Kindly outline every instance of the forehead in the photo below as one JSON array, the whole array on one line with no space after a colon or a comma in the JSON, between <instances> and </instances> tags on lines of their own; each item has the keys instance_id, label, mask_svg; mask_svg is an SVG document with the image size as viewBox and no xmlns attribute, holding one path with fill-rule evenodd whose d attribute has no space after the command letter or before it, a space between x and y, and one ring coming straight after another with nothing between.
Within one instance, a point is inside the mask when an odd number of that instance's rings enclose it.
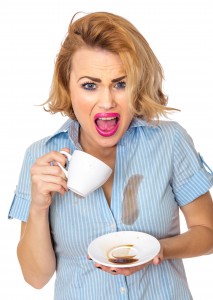
<instances>
[{"instance_id":1,"label":"forehead","mask_svg":"<svg viewBox=\"0 0 213 300\"><path fill-rule=\"evenodd\" d=\"M113 53L109 51L99 48L92 48L86 47L78 50L74 53L72 60L72 69L71 74L72 72L79 75L80 75L88 73L88 75L92 76L97 77L97 75L102 75L107 73L120 74L125 74L123 64L118 54Z\"/></svg>"}]
</instances>

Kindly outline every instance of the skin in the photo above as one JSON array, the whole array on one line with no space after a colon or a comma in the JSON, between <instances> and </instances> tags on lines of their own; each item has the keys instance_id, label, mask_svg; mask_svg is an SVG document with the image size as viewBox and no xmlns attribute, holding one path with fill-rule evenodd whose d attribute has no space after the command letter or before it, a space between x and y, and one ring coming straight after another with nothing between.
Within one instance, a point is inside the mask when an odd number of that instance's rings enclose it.
<instances>
[{"instance_id":1,"label":"skin","mask_svg":"<svg viewBox=\"0 0 213 300\"><path fill-rule=\"evenodd\" d=\"M128 101L125 91L126 76L120 59L117 55L101 49L82 48L73 55L72 68L70 79L70 91L74 112L80 124L80 142L84 150L105 162L114 170L115 162L116 145L125 133L133 117L128 107ZM67 192L66 180L57 164L49 166L53 160L65 165L66 158L61 153L53 151L37 159L31 169L32 198L28 222L22 224L21 237L17 250L19 260L25 280L36 288L42 288L50 279L56 270L56 260L50 236L48 215L53 193L57 192L62 195ZM213 204L209 191L181 209L188 225L188 231L177 236L160 240L161 249L158 255L149 263L131 268L111 268L95 263L93 266L113 275L120 274L128 276L152 264L157 265L165 259L192 257L212 253L213 249ZM96 130L94 120L95 114L105 112L120 113L120 124L116 133L108 137L103 137ZM103 187L106 198L110 207L113 178L113 173ZM69 152L67 148L61 149Z\"/></svg>"},{"instance_id":2,"label":"skin","mask_svg":"<svg viewBox=\"0 0 213 300\"><path fill-rule=\"evenodd\" d=\"M70 86L72 103L75 115L81 125L80 136L80 143L84 150L105 160L109 160L109 154L115 151L116 145L128 128L133 116L130 111L128 105L128 100L125 93L126 73L124 72L122 63L119 56L102 49L82 48L74 54L70 79ZM94 117L97 113L106 113L118 113L121 115L119 128L114 135L106 138L100 135L95 128Z\"/></svg>"}]
</instances>

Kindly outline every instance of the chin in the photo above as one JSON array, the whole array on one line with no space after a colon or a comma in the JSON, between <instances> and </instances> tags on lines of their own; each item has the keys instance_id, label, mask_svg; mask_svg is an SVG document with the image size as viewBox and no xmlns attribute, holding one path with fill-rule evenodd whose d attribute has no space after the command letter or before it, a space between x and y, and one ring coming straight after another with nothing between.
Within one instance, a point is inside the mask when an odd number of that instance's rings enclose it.
<instances>
[{"instance_id":1,"label":"chin","mask_svg":"<svg viewBox=\"0 0 213 300\"><path fill-rule=\"evenodd\" d=\"M115 147L121 138L122 137L118 138L120 137L114 135L114 136L107 137L103 137L99 135L98 142L99 145L105 148Z\"/></svg>"}]
</instances>

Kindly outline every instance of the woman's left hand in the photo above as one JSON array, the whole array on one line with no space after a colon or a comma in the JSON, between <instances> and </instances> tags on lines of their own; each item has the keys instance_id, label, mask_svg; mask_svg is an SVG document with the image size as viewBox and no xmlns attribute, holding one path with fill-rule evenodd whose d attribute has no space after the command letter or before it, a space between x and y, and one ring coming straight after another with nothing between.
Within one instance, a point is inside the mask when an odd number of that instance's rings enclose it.
<instances>
[{"instance_id":1,"label":"woman's left hand","mask_svg":"<svg viewBox=\"0 0 213 300\"><path fill-rule=\"evenodd\" d=\"M128 276L133 274L147 267L148 265L153 264L156 266L160 264L163 260L163 251L161 246L161 249L157 256L156 256L150 261L144 264L139 265L139 266L123 268L109 267L102 265L98 263L95 263L94 266L99 269L103 271L107 272L113 275L121 275ZM89 259L90 259L89 255L88 258Z\"/></svg>"}]
</instances>

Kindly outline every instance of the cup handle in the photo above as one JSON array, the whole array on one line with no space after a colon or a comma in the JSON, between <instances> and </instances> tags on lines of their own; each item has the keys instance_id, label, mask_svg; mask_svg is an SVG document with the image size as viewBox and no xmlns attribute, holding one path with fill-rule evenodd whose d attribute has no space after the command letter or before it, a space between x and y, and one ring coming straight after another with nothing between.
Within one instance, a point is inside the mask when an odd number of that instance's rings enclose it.
<instances>
[{"instance_id":1,"label":"cup handle","mask_svg":"<svg viewBox=\"0 0 213 300\"><path fill-rule=\"evenodd\" d=\"M64 173L67 178L68 178L68 172L58 161L57 163L58 165ZM65 155L67 158L70 163L70 161L72 156L68 153L65 151L60 151L60 153Z\"/></svg>"}]
</instances>

